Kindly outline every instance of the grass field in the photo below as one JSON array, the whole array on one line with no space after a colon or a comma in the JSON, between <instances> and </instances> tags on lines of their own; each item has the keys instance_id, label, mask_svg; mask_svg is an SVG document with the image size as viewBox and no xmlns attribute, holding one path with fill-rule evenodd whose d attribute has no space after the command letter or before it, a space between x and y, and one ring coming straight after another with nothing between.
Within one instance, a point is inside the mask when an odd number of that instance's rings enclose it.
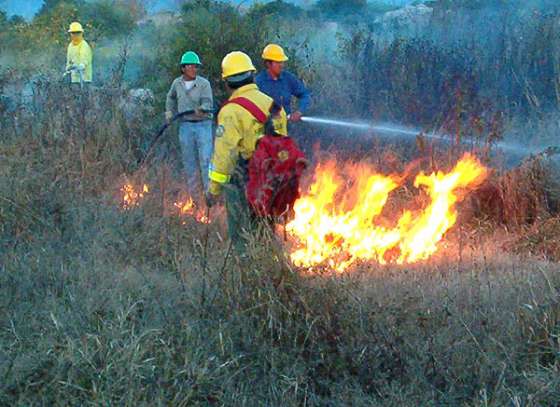
<instances>
[{"instance_id":1,"label":"grass field","mask_svg":"<svg viewBox=\"0 0 560 407\"><path fill-rule=\"evenodd\" d=\"M249 260L239 260L229 252L219 209L209 227L173 213L172 204L180 174L162 161L156 161L143 175L135 171L134 144L112 99L88 114L59 94L55 99L47 95L40 113L34 116L4 117L0 155L0 405L117 405L378 406L454 405L477 406L552 406L560 404L560 278L557 265L519 249L519 230L474 218L450 233L442 250L428 262L409 266L360 265L346 274L308 273L290 266L273 241L254 242ZM151 191L140 205L124 212L120 206L121 191L126 171L150 183Z\"/></svg>"}]
</instances>

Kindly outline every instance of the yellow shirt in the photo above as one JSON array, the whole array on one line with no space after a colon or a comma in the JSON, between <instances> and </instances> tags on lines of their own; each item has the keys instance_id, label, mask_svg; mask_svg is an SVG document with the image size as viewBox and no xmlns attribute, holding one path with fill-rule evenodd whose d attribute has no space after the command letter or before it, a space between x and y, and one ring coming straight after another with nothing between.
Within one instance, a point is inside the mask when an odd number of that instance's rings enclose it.
<instances>
[{"instance_id":1,"label":"yellow shirt","mask_svg":"<svg viewBox=\"0 0 560 407\"><path fill-rule=\"evenodd\" d=\"M85 68L83 75L84 82L92 82L92 51L88 43L83 39L78 45L74 45L72 42L68 45L67 54L67 61L66 70L72 65L78 65L83 64ZM80 83L80 77L79 72L73 71L71 74L71 83Z\"/></svg>"},{"instance_id":2,"label":"yellow shirt","mask_svg":"<svg viewBox=\"0 0 560 407\"><path fill-rule=\"evenodd\" d=\"M210 167L209 174L210 182L210 193L219 194L221 184L228 183L240 157L247 160L251 158L255 149L258 139L264 135L264 124L259 122L251 113L241 106L233 103L224 106L218 114L218 125ZM239 97L247 98L257 105L262 111L268 114L274 100L259 90L256 84L249 84L235 90L229 100ZM277 118L273 120L276 133L287 135L287 117L283 108Z\"/></svg>"}]
</instances>

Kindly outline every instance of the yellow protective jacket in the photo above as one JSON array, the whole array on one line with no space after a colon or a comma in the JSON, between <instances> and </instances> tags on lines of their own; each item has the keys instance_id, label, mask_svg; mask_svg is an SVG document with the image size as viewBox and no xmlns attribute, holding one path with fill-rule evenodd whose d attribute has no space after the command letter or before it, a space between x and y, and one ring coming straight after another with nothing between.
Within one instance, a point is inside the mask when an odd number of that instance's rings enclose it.
<instances>
[{"instance_id":1,"label":"yellow protective jacket","mask_svg":"<svg viewBox=\"0 0 560 407\"><path fill-rule=\"evenodd\" d=\"M92 82L92 51L88 43L83 39L79 44L75 45L71 42L68 46L67 53L67 58L66 69L68 70L70 66L83 64L85 69L84 70L83 78L84 82ZM76 71L71 72L71 83L80 83L80 74Z\"/></svg>"},{"instance_id":2,"label":"yellow protective jacket","mask_svg":"<svg viewBox=\"0 0 560 407\"><path fill-rule=\"evenodd\" d=\"M231 103L224 106L218 114L218 126L214 146L214 150L209 170L209 192L215 195L220 193L222 185L228 183L240 157L248 161L252 157L257 142L264 134L264 124L258 121L251 113L241 106ZM234 91L229 100L239 97L247 98L259 107L264 113L268 114L273 103L273 99L260 91L256 84L248 84ZM273 125L276 132L287 136L287 117L283 108L273 120Z\"/></svg>"}]
</instances>

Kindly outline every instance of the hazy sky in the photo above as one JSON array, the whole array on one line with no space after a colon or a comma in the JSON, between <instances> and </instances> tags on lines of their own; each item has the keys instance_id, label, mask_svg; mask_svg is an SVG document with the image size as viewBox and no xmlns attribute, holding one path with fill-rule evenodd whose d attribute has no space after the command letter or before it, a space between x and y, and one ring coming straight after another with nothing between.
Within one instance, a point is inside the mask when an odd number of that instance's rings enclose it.
<instances>
[{"instance_id":1,"label":"hazy sky","mask_svg":"<svg viewBox=\"0 0 560 407\"><path fill-rule=\"evenodd\" d=\"M25 17L26 18L31 18L36 13L43 3L43 0L0 0L0 7L8 12L9 15L17 14ZM154 11L168 9L170 9L175 2L174 0L155 0L153 3L155 4ZM392 4L405 4L410 3L414 0L383 0L387 3ZM311 4L315 1L313 0L285 0L293 3L302 5ZM255 0L230 0L236 3L242 2L248 4Z\"/></svg>"}]
</instances>

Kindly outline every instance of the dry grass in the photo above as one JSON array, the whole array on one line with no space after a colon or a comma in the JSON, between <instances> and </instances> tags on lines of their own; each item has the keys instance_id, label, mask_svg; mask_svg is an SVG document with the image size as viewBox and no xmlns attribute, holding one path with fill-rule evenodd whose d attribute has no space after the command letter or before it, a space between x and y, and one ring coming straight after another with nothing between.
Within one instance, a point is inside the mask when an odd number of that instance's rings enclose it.
<instances>
[{"instance_id":1,"label":"dry grass","mask_svg":"<svg viewBox=\"0 0 560 407\"><path fill-rule=\"evenodd\" d=\"M49 103L48 119L36 121L34 127L22 126L20 134L3 139L0 152L0 405L62 404L177 405L328 405L522 405L531 406L554 405L560 402L559 358L560 310L559 297L560 281L557 265L502 253L484 228L466 225L452 234L447 249L425 264L403 267L362 264L346 275L311 274L296 270L285 262L276 242L265 239L254 243L249 261L235 258L222 238L223 228L219 221L207 226L176 216L169 208L177 190L178 169L156 163L135 182L149 182L153 189L140 206L125 212L119 209L116 195L124 173L136 160L123 133L119 115L107 104L82 123L77 106ZM76 120L59 121L68 115Z\"/></svg>"}]
</instances>

